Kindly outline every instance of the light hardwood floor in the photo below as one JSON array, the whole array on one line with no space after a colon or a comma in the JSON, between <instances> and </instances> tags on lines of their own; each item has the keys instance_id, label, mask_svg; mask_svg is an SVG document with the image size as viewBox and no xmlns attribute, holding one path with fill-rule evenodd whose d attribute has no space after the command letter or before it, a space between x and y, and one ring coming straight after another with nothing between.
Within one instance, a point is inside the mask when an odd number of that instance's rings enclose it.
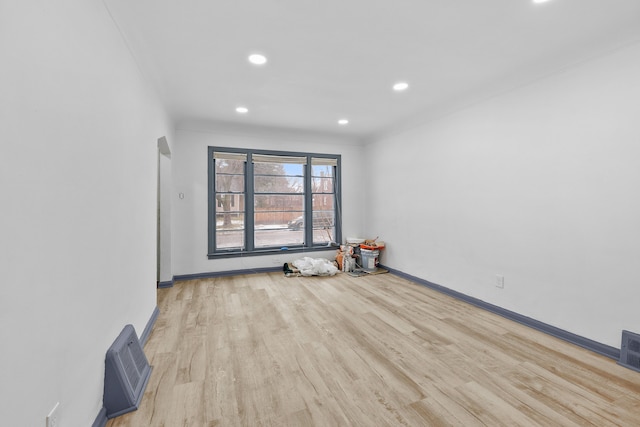
<instances>
[{"instance_id":1,"label":"light hardwood floor","mask_svg":"<svg viewBox=\"0 0 640 427\"><path fill-rule=\"evenodd\" d=\"M353 278L343 274L328 278L285 278L281 272L178 282L173 288L157 290L161 313L144 349L154 369L139 410L108 421L108 427L317 426L640 426L640 374L619 366L613 361L390 274Z\"/></svg>"}]
</instances>

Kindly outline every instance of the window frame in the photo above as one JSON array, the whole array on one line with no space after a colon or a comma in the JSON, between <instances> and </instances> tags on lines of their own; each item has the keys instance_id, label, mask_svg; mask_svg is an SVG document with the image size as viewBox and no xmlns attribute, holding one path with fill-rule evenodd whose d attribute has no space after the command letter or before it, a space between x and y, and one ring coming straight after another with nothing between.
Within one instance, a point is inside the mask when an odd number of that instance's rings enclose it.
<instances>
[{"instance_id":1,"label":"window frame","mask_svg":"<svg viewBox=\"0 0 640 427\"><path fill-rule=\"evenodd\" d=\"M304 214L305 218L304 233L304 241L303 245L289 246L286 252L298 252L328 250L334 251L335 247L328 243L313 244L313 204L312 179L312 158L325 158L335 160L336 164L334 169L335 201L334 210L335 225L335 242L342 242L342 212L341 189L341 155L333 154L267 150L208 146L208 210L207 214L208 230L208 259L254 255L270 255L282 253L283 249L273 247L256 249L254 245L254 234L255 230L254 217L254 200L255 202L253 155L306 157L307 161L304 167ZM215 167L214 152L236 153L246 155L246 159L244 171L245 198L244 209L244 248L216 249L216 206Z\"/></svg>"}]
</instances>

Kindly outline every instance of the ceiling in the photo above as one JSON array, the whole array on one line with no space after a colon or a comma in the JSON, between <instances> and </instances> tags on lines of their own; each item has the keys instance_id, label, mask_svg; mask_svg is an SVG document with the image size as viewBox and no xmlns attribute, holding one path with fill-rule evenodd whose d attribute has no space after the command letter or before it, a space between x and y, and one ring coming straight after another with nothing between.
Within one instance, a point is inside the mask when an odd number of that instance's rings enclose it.
<instances>
[{"instance_id":1,"label":"ceiling","mask_svg":"<svg viewBox=\"0 0 640 427\"><path fill-rule=\"evenodd\" d=\"M416 122L430 119L557 72L586 60L640 41L640 0L554 0L538 5L529 0L110 0L104 1L144 73L153 81L175 123L217 122L284 128L367 138ZM263 53L269 60L263 67L250 64L246 58L253 52ZM401 80L410 84L405 92L394 92L391 86ZM250 112L240 115L234 109L244 105ZM350 120L346 127L336 123L341 117Z\"/></svg>"}]
</instances>

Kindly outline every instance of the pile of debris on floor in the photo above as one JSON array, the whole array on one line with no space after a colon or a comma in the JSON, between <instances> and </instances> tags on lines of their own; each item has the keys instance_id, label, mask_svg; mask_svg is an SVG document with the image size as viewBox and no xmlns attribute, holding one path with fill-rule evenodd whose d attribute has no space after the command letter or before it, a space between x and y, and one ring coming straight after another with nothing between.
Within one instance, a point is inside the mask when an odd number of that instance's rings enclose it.
<instances>
[{"instance_id":1,"label":"pile of debris on floor","mask_svg":"<svg viewBox=\"0 0 640 427\"><path fill-rule=\"evenodd\" d=\"M285 263L283 269L285 276L289 277L294 276L334 276L338 271L336 263L324 258L318 258L316 259L308 257L304 257L304 258L296 260L291 263Z\"/></svg>"},{"instance_id":2,"label":"pile of debris on floor","mask_svg":"<svg viewBox=\"0 0 640 427\"><path fill-rule=\"evenodd\" d=\"M379 259L380 253L385 247L385 243L374 239L346 238L346 244L340 246L340 247L333 262L327 259L305 257L283 265L283 269L285 276L289 277L296 276L332 276L341 271L353 276L357 277L369 274L377 274L386 273L389 271L379 267Z\"/></svg>"},{"instance_id":3,"label":"pile of debris on floor","mask_svg":"<svg viewBox=\"0 0 640 427\"><path fill-rule=\"evenodd\" d=\"M379 267L379 259L381 251L385 248L385 243L376 239L347 238L345 245L341 245L336 258L339 268L344 272L354 276L360 276L368 274L376 274L385 273L389 271Z\"/></svg>"}]
</instances>

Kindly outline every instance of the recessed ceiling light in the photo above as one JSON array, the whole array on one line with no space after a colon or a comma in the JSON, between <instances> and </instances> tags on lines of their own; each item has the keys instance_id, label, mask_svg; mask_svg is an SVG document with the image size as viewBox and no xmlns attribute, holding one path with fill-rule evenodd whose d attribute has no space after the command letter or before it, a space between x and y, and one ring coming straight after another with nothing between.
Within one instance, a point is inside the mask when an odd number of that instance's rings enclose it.
<instances>
[{"instance_id":1,"label":"recessed ceiling light","mask_svg":"<svg viewBox=\"0 0 640 427\"><path fill-rule=\"evenodd\" d=\"M245 114L249 112L248 108L241 106L236 108L236 112L240 114Z\"/></svg>"},{"instance_id":2,"label":"recessed ceiling light","mask_svg":"<svg viewBox=\"0 0 640 427\"><path fill-rule=\"evenodd\" d=\"M266 64L267 60L266 56L265 56L261 54L251 54L248 58L249 62L250 62L255 65L262 65Z\"/></svg>"},{"instance_id":3,"label":"recessed ceiling light","mask_svg":"<svg viewBox=\"0 0 640 427\"><path fill-rule=\"evenodd\" d=\"M406 90L409 86L408 83L404 82L399 82L393 85L393 90L396 91L402 91Z\"/></svg>"},{"instance_id":4,"label":"recessed ceiling light","mask_svg":"<svg viewBox=\"0 0 640 427\"><path fill-rule=\"evenodd\" d=\"M551 0L532 0L534 4L535 3L538 4L545 3Z\"/></svg>"},{"instance_id":5,"label":"recessed ceiling light","mask_svg":"<svg viewBox=\"0 0 640 427\"><path fill-rule=\"evenodd\" d=\"M339 121L338 119L338 124L341 125L347 125L349 122L349 120L345 119L340 119Z\"/></svg>"}]
</instances>

